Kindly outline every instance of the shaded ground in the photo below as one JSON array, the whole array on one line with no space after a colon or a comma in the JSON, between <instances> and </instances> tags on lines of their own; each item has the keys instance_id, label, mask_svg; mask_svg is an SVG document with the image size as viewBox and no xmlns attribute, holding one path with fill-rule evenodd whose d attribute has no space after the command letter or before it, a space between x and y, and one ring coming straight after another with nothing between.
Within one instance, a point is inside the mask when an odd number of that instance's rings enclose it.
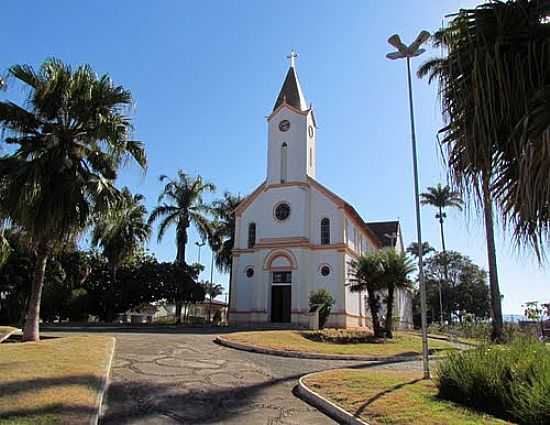
<instances>
[{"instance_id":1,"label":"shaded ground","mask_svg":"<svg viewBox=\"0 0 550 425\"><path fill-rule=\"evenodd\" d=\"M129 332L112 334L117 340L115 359L111 376L112 380L104 407L102 425L135 424L165 425L178 424L254 424L279 425L334 424L334 421L294 396L292 391L299 377L310 372L340 367L373 367L374 363L293 359L244 352L219 346L213 342L217 334L198 330L188 330L183 333L168 331L161 333L133 333ZM392 365L383 367L418 368L417 362Z\"/></svg>"},{"instance_id":2,"label":"shaded ground","mask_svg":"<svg viewBox=\"0 0 550 425\"><path fill-rule=\"evenodd\" d=\"M67 424L88 424L97 413L96 405L97 395L106 372L113 350L114 338L95 335L88 337L57 338L35 342L2 344L0 348L0 424L15 424L19 425L30 424L50 425Z\"/></svg>"}]
</instances>

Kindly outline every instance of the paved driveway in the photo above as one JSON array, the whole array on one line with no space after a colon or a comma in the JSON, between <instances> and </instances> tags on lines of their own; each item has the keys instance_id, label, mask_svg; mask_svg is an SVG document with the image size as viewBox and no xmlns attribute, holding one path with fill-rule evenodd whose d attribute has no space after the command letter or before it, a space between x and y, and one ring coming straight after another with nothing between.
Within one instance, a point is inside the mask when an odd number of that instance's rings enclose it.
<instances>
[{"instance_id":1,"label":"paved driveway","mask_svg":"<svg viewBox=\"0 0 550 425\"><path fill-rule=\"evenodd\" d=\"M335 424L331 419L293 395L292 391L299 377L310 372L346 366L373 368L374 364L340 361L308 360L285 358L245 352L219 346L213 342L216 336L202 331L187 331L183 333L111 333L117 340L110 385L104 405L102 425L137 424L158 425L187 424L217 424L314 425ZM385 367L417 367L414 362Z\"/></svg>"}]
</instances>

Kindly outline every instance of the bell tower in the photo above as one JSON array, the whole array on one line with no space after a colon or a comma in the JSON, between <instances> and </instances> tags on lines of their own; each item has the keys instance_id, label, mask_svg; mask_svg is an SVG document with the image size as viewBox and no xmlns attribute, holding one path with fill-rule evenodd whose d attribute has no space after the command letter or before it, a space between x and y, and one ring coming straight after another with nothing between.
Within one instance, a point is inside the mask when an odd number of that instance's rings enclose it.
<instances>
[{"instance_id":1,"label":"bell tower","mask_svg":"<svg viewBox=\"0 0 550 425\"><path fill-rule=\"evenodd\" d=\"M304 96L297 76L295 63L298 55L293 50L288 57L290 65L281 89L277 98L272 112L268 118L268 147L267 170L267 184L294 182L306 182L307 176L315 178L316 168L316 125L312 107L308 106Z\"/></svg>"}]
</instances>

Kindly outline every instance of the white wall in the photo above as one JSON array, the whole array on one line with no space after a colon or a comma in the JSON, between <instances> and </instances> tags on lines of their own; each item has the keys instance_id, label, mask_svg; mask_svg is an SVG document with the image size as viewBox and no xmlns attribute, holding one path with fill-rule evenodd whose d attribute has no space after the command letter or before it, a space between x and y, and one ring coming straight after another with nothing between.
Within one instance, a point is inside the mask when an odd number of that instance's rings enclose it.
<instances>
[{"instance_id":1,"label":"white wall","mask_svg":"<svg viewBox=\"0 0 550 425\"><path fill-rule=\"evenodd\" d=\"M270 119L268 123L268 143L267 166L267 183L281 183L281 144L287 143L287 176L286 181L296 181L305 182L307 174L315 179L315 131L312 139L308 134L308 125L312 124L311 115L311 111L308 115L298 113L284 106L274 115ZM289 130L285 132L279 131L279 123L283 120L287 120L291 123ZM313 151L313 166L309 168L309 148L311 147Z\"/></svg>"},{"instance_id":2,"label":"white wall","mask_svg":"<svg viewBox=\"0 0 550 425\"><path fill-rule=\"evenodd\" d=\"M261 192L255 200L242 214L238 219L239 223L237 247L242 248L247 248L248 242L248 225L253 222L256 223L256 244L263 238L300 237L306 237L306 225L308 214L308 189L300 186L293 186L291 187L279 187L271 188L266 191ZM282 222L275 219L274 214L274 209L277 204L283 201L287 202L291 209L290 215L288 219Z\"/></svg>"},{"instance_id":3,"label":"white wall","mask_svg":"<svg viewBox=\"0 0 550 425\"><path fill-rule=\"evenodd\" d=\"M330 220L330 224L331 244L342 243L343 239L342 228L343 230L343 212L331 201L324 195L315 188L311 188L310 197L311 208L309 236L311 243L319 245L321 242L320 225L322 219L326 217Z\"/></svg>"}]
</instances>

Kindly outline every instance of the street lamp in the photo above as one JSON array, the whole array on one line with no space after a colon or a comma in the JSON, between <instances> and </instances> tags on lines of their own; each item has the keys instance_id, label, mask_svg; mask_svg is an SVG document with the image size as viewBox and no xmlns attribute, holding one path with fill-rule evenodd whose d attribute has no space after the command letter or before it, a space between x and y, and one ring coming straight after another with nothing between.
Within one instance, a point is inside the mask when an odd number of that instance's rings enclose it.
<instances>
[{"instance_id":1,"label":"street lamp","mask_svg":"<svg viewBox=\"0 0 550 425\"><path fill-rule=\"evenodd\" d=\"M430 376L428 350L426 300L426 292L423 271L423 261L421 227L418 171L416 139L411 74L410 63L411 58L416 57L425 52L420 46L427 41L430 36L428 31L422 31L410 46L405 45L397 34L392 35L388 40L389 43L398 50L397 51L386 54L387 58L393 60L406 58L407 67L407 75L409 102L411 135L414 177L416 211L417 233L417 241L419 249L418 265L419 267L419 279L421 306L421 317L423 364L424 378L429 380Z\"/></svg>"}]
</instances>

